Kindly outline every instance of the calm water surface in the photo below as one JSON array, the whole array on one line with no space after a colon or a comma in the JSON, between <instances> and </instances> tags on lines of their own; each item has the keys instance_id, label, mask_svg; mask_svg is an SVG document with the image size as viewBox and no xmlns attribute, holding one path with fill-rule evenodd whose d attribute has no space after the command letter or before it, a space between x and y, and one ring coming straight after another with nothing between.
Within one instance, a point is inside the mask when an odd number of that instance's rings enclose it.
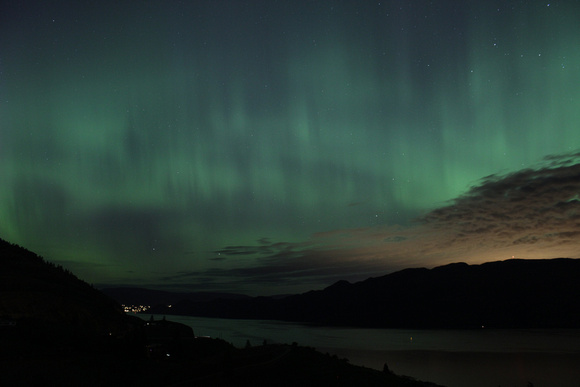
<instances>
[{"instance_id":1,"label":"calm water surface","mask_svg":"<svg viewBox=\"0 0 580 387\"><path fill-rule=\"evenodd\" d=\"M220 338L242 348L248 339L252 345L261 345L265 340L269 343L289 343L296 342L301 345L314 347L324 353L335 354L349 359L351 363L381 370L385 362L396 373L452 387L472 386L477 387L527 387L530 381L534 387L580 387L580 330L416 330L316 327L278 321L218 319L182 316L167 316L168 320L179 322L192 327L196 336L207 336ZM148 319L150 315L144 314L141 318ZM153 316L159 320L163 316Z\"/></svg>"}]
</instances>

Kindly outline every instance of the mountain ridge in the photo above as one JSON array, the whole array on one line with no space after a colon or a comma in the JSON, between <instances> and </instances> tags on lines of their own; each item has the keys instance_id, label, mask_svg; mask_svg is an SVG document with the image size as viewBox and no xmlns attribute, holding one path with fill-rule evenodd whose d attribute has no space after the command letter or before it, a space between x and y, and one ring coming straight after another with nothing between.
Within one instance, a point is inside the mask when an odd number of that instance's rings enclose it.
<instances>
[{"instance_id":1,"label":"mountain ridge","mask_svg":"<svg viewBox=\"0 0 580 387\"><path fill-rule=\"evenodd\" d=\"M116 302L61 267L46 261L40 256L22 247L0 239L0 378L2 385L19 386L82 386L156 386L165 385L228 386L245 386L297 385L307 380L313 385L358 385L436 387L434 383L416 381L412 378L396 375L386 367L381 371L349 364L347 360L319 352L312 348L286 344L271 344L240 349L220 339L194 337L192 327L165 319L144 321L138 317L127 316Z\"/></svg>"},{"instance_id":2,"label":"mountain ridge","mask_svg":"<svg viewBox=\"0 0 580 387\"><path fill-rule=\"evenodd\" d=\"M580 286L576 280L580 275L580 259L566 258L532 260L516 259L488 262L477 265L454 263L433 268L410 268L355 283L340 281L324 289L289 296L278 300L265 297L257 297L243 300L219 299L204 302L182 301L172 305L171 309L161 306L153 308L150 312L228 318L269 319L327 325L387 328L474 328L483 327L510 328L580 328L580 312L573 308L580 294Z\"/></svg>"},{"instance_id":3,"label":"mountain ridge","mask_svg":"<svg viewBox=\"0 0 580 387\"><path fill-rule=\"evenodd\" d=\"M248 299L252 297L243 294L214 292L176 292L131 286L120 286L118 287L111 287L101 288L100 291L122 304L129 305L151 305L170 304L174 303L177 299L181 300L200 301L209 301L221 298L232 299Z\"/></svg>"},{"instance_id":4,"label":"mountain ridge","mask_svg":"<svg viewBox=\"0 0 580 387\"><path fill-rule=\"evenodd\" d=\"M68 270L44 260L42 257L20 246L0 239L0 318L11 320L29 320L72 327L78 329L103 333L122 332L128 329L131 323L119 305L112 299L78 278Z\"/></svg>"}]
</instances>

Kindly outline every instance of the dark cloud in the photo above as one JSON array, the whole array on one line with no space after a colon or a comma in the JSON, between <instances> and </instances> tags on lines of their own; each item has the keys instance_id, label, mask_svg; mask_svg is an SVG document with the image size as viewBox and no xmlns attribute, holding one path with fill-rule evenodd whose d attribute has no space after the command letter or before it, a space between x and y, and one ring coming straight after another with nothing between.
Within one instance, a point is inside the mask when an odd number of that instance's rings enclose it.
<instances>
[{"instance_id":1,"label":"dark cloud","mask_svg":"<svg viewBox=\"0 0 580 387\"><path fill-rule=\"evenodd\" d=\"M384 241L384 242L391 243L403 242L403 241L407 240L407 237L395 235L395 236L385 238Z\"/></svg>"},{"instance_id":2,"label":"dark cloud","mask_svg":"<svg viewBox=\"0 0 580 387\"><path fill-rule=\"evenodd\" d=\"M256 265L237 268L224 267L198 271L183 272L162 278L162 282L179 287L194 287L198 290L205 290L209 287L223 291L243 291L250 294L260 294L264 288L269 288L276 293L298 292L331 284L348 276L350 280L362 280L377 273L369 263L352 261L339 264L330 264L334 259L332 255L326 256L323 252L315 251L305 251L300 254L286 255L280 254L270 257Z\"/></svg>"},{"instance_id":3,"label":"dark cloud","mask_svg":"<svg viewBox=\"0 0 580 387\"><path fill-rule=\"evenodd\" d=\"M484 178L479 185L473 187L464 195L456 199L448 206L434 210L422 218L429 227L453 230L464 235L478 234L487 238L494 237L504 241L511 239L512 244L537 243L555 232L573 232L578 229L580 212L580 201L578 197L580 190L580 163L573 164L572 159L578 161L578 154L557 157L553 156L549 158L549 165L542 168L525 170L503 176L494 175Z\"/></svg>"},{"instance_id":4,"label":"dark cloud","mask_svg":"<svg viewBox=\"0 0 580 387\"><path fill-rule=\"evenodd\" d=\"M269 238L262 238L258 240L259 245L245 246L227 246L222 249L213 252L219 255L233 256L240 255L271 255L275 256L279 254L286 254L292 251L297 246L292 243L283 242L271 243Z\"/></svg>"},{"instance_id":5,"label":"dark cloud","mask_svg":"<svg viewBox=\"0 0 580 387\"><path fill-rule=\"evenodd\" d=\"M170 283L181 284L202 283L227 289L260 289L277 285L289 291L301 289L305 291L305 286L320 288L341 279L353 281L380 275L409 266L432 266L456 261L479 262L509 258L513 255L524 258L580 257L580 163L576 162L580 155L551 156L542 167L504 175L489 175L448 205L429 212L412 227L375 227L332 231L314 234L309 240L300 243L272 242L270 238L260 238L255 245L225 247L215 252L227 256L248 256L248 265L234 268L218 267L207 270L185 272L162 279Z\"/></svg>"}]
</instances>

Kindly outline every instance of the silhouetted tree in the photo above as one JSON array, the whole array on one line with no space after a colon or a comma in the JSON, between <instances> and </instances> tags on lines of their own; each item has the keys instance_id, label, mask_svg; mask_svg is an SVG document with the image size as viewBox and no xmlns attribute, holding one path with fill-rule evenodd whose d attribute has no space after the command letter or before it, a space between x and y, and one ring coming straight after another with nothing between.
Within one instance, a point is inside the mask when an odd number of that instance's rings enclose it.
<instances>
[{"instance_id":1,"label":"silhouetted tree","mask_svg":"<svg viewBox=\"0 0 580 387\"><path fill-rule=\"evenodd\" d=\"M385 362L383 368L383 373L387 373L391 374L393 373L389 368L387 362Z\"/></svg>"}]
</instances>

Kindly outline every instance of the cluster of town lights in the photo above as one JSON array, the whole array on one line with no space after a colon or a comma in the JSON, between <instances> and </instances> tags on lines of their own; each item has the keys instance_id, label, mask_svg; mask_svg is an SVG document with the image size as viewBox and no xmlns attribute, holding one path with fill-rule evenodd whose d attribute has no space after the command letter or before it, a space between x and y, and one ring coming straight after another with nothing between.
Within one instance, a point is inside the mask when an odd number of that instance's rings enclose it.
<instances>
[{"instance_id":1,"label":"cluster of town lights","mask_svg":"<svg viewBox=\"0 0 580 387\"><path fill-rule=\"evenodd\" d=\"M149 308L150 310L150 306L146 305L126 305L122 304L121 306L123 307L124 311L124 312L129 313L131 312L137 314L135 313L139 313L146 312Z\"/></svg>"}]
</instances>

